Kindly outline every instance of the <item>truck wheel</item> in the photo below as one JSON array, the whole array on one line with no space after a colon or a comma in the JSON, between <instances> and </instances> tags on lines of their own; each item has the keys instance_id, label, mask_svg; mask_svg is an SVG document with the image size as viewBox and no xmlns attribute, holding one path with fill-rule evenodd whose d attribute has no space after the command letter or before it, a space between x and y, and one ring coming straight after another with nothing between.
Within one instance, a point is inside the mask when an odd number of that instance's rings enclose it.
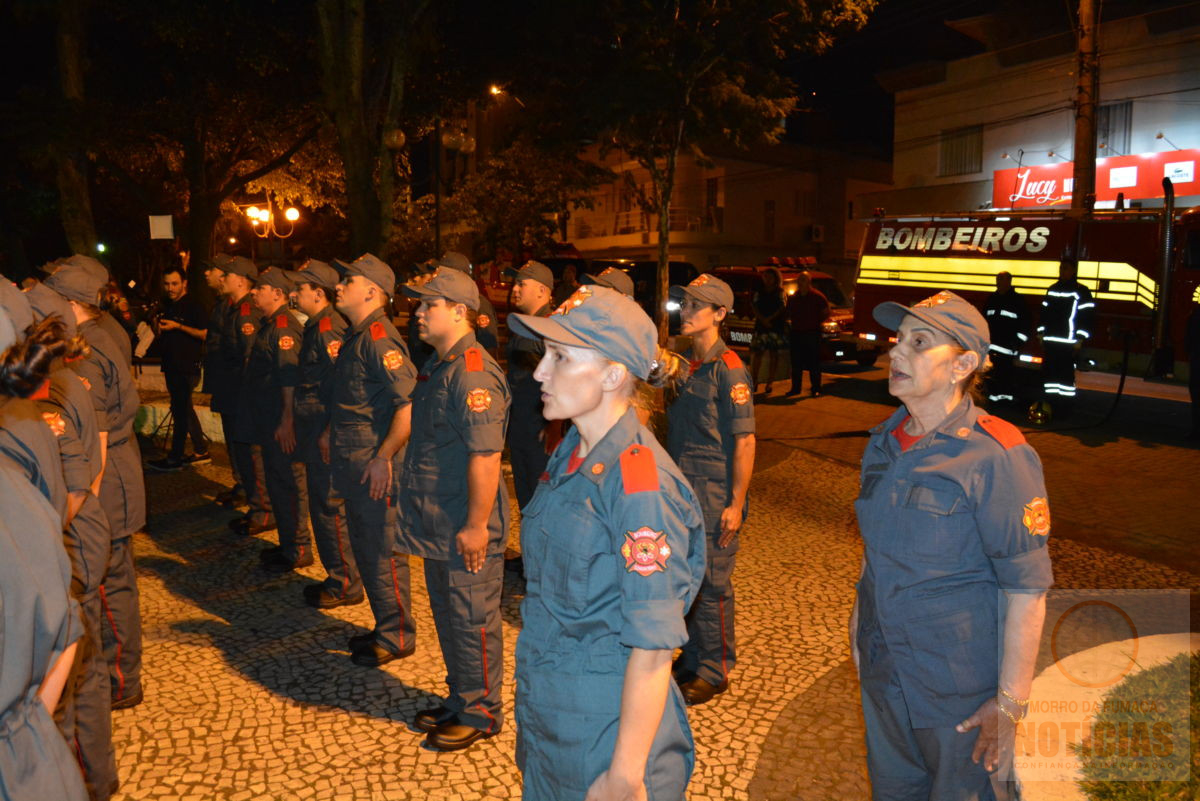
<instances>
[{"instance_id":1,"label":"truck wheel","mask_svg":"<svg viewBox=\"0 0 1200 801\"><path fill-rule=\"evenodd\" d=\"M876 363L878 355L878 351L857 351L855 358L857 364L864 367L868 367L872 366Z\"/></svg>"}]
</instances>

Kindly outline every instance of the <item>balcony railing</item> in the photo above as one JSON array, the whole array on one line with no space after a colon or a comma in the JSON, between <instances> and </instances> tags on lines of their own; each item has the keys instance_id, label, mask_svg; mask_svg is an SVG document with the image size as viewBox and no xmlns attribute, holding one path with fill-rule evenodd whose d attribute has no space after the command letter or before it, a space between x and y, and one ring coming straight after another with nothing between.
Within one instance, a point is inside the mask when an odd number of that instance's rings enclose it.
<instances>
[{"instance_id":1,"label":"balcony railing","mask_svg":"<svg viewBox=\"0 0 1200 801\"><path fill-rule=\"evenodd\" d=\"M614 235L647 234L658 230L657 216L640 210L604 215L591 215L587 217L575 217L574 238L581 239ZM674 207L669 212L669 232L720 233L723 228L723 207L701 209Z\"/></svg>"}]
</instances>

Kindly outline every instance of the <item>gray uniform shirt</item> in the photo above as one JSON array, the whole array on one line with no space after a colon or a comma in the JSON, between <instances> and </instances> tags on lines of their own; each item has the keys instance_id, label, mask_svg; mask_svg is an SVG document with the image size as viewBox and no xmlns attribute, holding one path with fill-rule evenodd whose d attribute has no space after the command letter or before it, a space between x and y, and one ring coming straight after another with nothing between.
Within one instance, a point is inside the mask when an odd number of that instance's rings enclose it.
<instances>
[{"instance_id":1,"label":"gray uniform shirt","mask_svg":"<svg viewBox=\"0 0 1200 801\"><path fill-rule=\"evenodd\" d=\"M461 567L462 557L453 546L455 534L466 524L468 504L467 470L470 455L502 452L510 400L508 387L498 363L477 343L473 333L468 333L441 358L435 353L425 365L413 395L412 432L400 478L401 509L403 522L398 540L401 551L431 559L448 560ZM502 553L507 538L509 513L505 482L501 479L489 521L488 554Z\"/></svg>"}]
</instances>

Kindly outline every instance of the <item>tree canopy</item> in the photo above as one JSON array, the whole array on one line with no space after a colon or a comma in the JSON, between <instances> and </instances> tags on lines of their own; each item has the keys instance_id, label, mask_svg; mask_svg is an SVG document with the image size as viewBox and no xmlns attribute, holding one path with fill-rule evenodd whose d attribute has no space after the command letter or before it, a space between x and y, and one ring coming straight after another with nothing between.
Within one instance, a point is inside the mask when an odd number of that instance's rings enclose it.
<instances>
[{"instance_id":1,"label":"tree canopy","mask_svg":"<svg viewBox=\"0 0 1200 801\"><path fill-rule=\"evenodd\" d=\"M677 155L718 143L739 146L774 140L797 101L787 59L797 52L820 52L838 33L861 26L876 0L614 0L601 4L536 0L516 6L473 0L215 0L201 4L147 0L23 0L0 11L6 60L32 65L0 91L1 143L18 158L0 170L0 184L23 187L22 202L0 201L8 261L56 256L46 219L57 214L62 237L74 250L90 247L100 229L132 251L146 244L146 215L171 213L179 223L180 244L201 259L245 225L238 208L265 198L304 207L306 232L322 237L299 250L353 257L365 250L407 259L433 247L433 210L458 233L470 231L481 252L546 247L556 238L556 224L586 200L600 175L579 158L586 144L623 151L650 171L653 187L643 198L647 211L660 214L660 257L665 265L667 221ZM435 180L448 158L436 137L443 121L477 118L483 109L491 130L452 187ZM486 92L492 84L502 88L504 104Z\"/></svg>"}]
</instances>

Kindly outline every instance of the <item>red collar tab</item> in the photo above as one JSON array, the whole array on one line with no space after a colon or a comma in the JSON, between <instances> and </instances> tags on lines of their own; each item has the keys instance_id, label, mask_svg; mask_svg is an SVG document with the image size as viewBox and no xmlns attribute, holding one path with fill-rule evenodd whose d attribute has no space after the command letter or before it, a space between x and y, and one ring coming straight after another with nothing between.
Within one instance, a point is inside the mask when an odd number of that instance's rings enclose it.
<instances>
[{"instance_id":1,"label":"red collar tab","mask_svg":"<svg viewBox=\"0 0 1200 801\"><path fill-rule=\"evenodd\" d=\"M242 302L240 306L239 313L240 316L251 316L251 306L249 302Z\"/></svg>"},{"instance_id":2,"label":"red collar tab","mask_svg":"<svg viewBox=\"0 0 1200 801\"><path fill-rule=\"evenodd\" d=\"M1000 418L990 415L981 414L977 418L977 422L987 433L1007 450L1013 448L1026 442L1025 437L1016 426Z\"/></svg>"},{"instance_id":3,"label":"red collar tab","mask_svg":"<svg viewBox=\"0 0 1200 801\"><path fill-rule=\"evenodd\" d=\"M695 374L700 368L704 364L703 360L689 360L690 372L691 374Z\"/></svg>"},{"instance_id":4,"label":"red collar tab","mask_svg":"<svg viewBox=\"0 0 1200 801\"><path fill-rule=\"evenodd\" d=\"M288 328L289 324L288 322L288 318L286 314L279 314L276 318L276 328Z\"/></svg>"},{"instance_id":5,"label":"red collar tab","mask_svg":"<svg viewBox=\"0 0 1200 801\"><path fill-rule=\"evenodd\" d=\"M899 444L902 452L907 451L910 447L921 439L925 435L911 435L905 429L906 424L911 416L906 416L893 431L893 435Z\"/></svg>"},{"instance_id":6,"label":"red collar tab","mask_svg":"<svg viewBox=\"0 0 1200 801\"><path fill-rule=\"evenodd\" d=\"M465 368L468 372L481 372L484 370L482 352L476 347L472 347L463 352Z\"/></svg>"},{"instance_id":7,"label":"red collar tab","mask_svg":"<svg viewBox=\"0 0 1200 801\"><path fill-rule=\"evenodd\" d=\"M376 341L385 337L386 335L386 331L382 321L376 321L369 327L369 332L372 340Z\"/></svg>"},{"instance_id":8,"label":"red collar tab","mask_svg":"<svg viewBox=\"0 0 1200 801\"><path fill-rule=\"evenodd\" d=\"M321 332L328 332L332 330L332 318L328 316L321 318L318 324L318 330Z\"/></svg>"},{"instance_id":9,"label":"red collar tab","mask_svg":"<svg viewBox=\"0 0 1200 801\"><path fill-rule=\"evenodd\" d=\"M642 492L659 490L659 484L656 465L653 453L646 445L633 444L620 455L620 464L625 495Z\"/></svg>"},{"instance_id":10,"label":"red collar tab","mask_svg":"<svg viewBox=\"0 0 1200 801\"><path fill-rule=\"evenodd\" d=\"M577 445L568 458L566 473L569 474L576 472L583 463L585 458L578 455L579 449Z\"/></svg>"},{"instance_id":11,"label":"red collar tab","mask_svg":"<svg viewBox=\"0 0 1200 801\"><path fill-rule=\"evenodd\" d=\"M743 368L744 364L736 352L732 350L726 350L721 354L721 358L729 369Z\"/></svg>"},{"instance_id":12,"label":"red collar tab","mask_svg":"<svg viewBox=\"0 0 1200 801\"><path fill-rule=\"evenodd\" d=\"M50 383L49 379L45 379L35 392L30 397L31 399L36 401L43 400L48 400L50 396Z\"/></svg>"}]
</instances>

